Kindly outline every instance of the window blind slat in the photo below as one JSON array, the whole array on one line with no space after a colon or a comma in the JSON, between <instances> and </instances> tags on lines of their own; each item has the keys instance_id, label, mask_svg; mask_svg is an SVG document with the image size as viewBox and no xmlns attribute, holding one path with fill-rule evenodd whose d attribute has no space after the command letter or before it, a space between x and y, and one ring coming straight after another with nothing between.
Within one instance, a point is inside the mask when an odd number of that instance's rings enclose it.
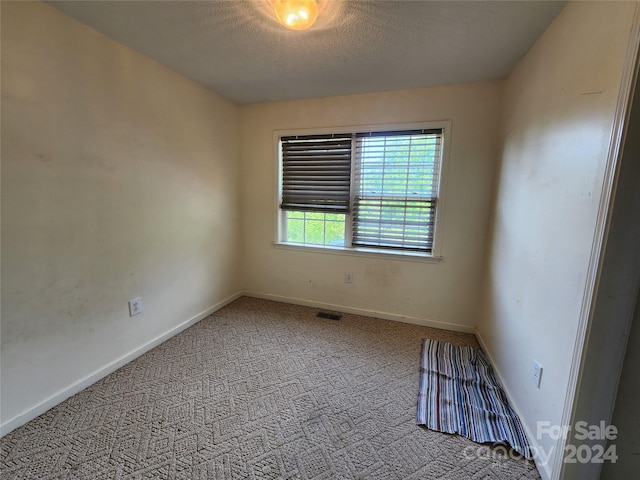
<instances>
[{"instance_id":1,"label":"window blind slat","mask_svg":"<svg viewBox=\"0 0 640 480\"><path fill-rule=\"evenodd\" d=\"M353 230L352 246L383 248L395 248L431 252L433 248L435 217L438 193L440 162L442 154L442 129L429 129L398 132L375 132L356 135L356 168L354 173Z\"/></svg>"},{"instance_id":2,"label":"window blind slat","mask_svg":"<svg viewBox=\"0 0 640 480\"><path fill-rule=\"evenodd\" d=\"M286 210L311 210L320 212L341 213L348 213L350 201L352 142L351 134L290 136L281 138L282 164L282 198L281 209Z\"/></svg>"}]
</instances>

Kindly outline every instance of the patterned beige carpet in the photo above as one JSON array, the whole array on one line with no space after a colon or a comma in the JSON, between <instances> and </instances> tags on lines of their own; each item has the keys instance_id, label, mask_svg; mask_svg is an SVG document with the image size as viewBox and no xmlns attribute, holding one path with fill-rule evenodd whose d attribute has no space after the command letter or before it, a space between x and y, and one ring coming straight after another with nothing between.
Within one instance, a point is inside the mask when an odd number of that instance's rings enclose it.
<instances>
[{"instance_id":1,"label":"patterned beige carpet","mask_svg":"<svg viewBox=\"0 0 640 480\"><path fill-rule=\"evenodd\" d=\"M538 473L531 462L510 458L458 436L437 433L415 425L421 340L428 337L459 344L476 345L474 336L346 314L338 321L316 318L314 309L243 297L1 439L1 479L417 479L539 479Z\"/></svg>"}]
</instances>

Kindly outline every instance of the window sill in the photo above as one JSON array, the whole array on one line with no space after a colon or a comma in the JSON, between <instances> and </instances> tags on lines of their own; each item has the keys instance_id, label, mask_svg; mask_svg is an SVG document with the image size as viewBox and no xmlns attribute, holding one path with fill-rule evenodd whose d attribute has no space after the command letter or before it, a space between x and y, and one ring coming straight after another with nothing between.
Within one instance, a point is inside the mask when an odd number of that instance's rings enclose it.
<instances>
[{"instance_id":1,"label":"window sill","mask_svg":"<svg viewBox=\"0 0 640 480\"><path fill-rule=\"evenodd\" d=\"M353 256L414 262L435 263L439 263L443 261L443 257L439 257L428 254L424 254L416 252L412 252L394 251L385 249L365 248L350 248L314 245L307 245L292 243L274 242L273 247L280 249L309 252L310 253L317 253L335 255Z\"/></svg>"}]
</instances>

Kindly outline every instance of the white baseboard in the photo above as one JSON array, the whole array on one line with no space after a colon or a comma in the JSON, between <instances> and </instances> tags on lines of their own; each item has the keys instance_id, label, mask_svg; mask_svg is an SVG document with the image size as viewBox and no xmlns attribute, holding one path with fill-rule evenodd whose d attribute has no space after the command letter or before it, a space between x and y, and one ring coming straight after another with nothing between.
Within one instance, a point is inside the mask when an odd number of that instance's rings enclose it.
<instances>
[{"instance_id":1,"label":"white baseboard","mask_svg":"<svg viewBox=\"0 0 640 480\"><path fill-rule=\"evenodd\" d=\"M540 446L537 441L536 436L533 431L524 419L518 406L510 392L504 379L504 378L484 340L477 327L475 330L475 335L481 347L491 364L495 373L498 378L511 406L520 419L527 438L531 446L538 451L542 451ZM551 466L550 461L543 465L539 463L538 459L534 458L535 463L541 476L542 480L550 480L552 477Z\"/></svg>"},{"instance_id":2,"label":"white baseboard","mask_svg":"<svg viewBox=\"0 0 640 480\"><path fill-rule=\"evenodd\" d=\"M72 384L0 425L0 438L16 428L39 416L68 398L79 392L143 354L181 332L240 297L242 293L236 293L201 312L121 357L102 367L85 377Z\"/></svg>"},{"instance_id":3,"label":"white baseboard","mask_svg":"<svg viewBox=\"0 0 640 480\"><path fill-rule=\"evenodd\" d=\"M219 302L119 358L102 367L90 374L10 419L0 425L0 437L44 413L51 408L79 392L143 354L235 300L244 295L257 298L354 314L419 325L429 327L468 333L475 333L474 327L396 314L308 300L262 293L248 291L237 293Z\"/></svg>"},{"instance_id":4,"label":"white baseboard","mask_svg":"<svg viewBox=\"0 0 640 480\"><path fill-rule=\"evenodd\" d=\"M249 291L244 291L242 295L263 299L298 305L306 306L359 315L419 325L429 327L466 333L475 333L475 327L420 318L372 310L351 307L340 305L303 299Z\"/></svg>"}]
</instances>

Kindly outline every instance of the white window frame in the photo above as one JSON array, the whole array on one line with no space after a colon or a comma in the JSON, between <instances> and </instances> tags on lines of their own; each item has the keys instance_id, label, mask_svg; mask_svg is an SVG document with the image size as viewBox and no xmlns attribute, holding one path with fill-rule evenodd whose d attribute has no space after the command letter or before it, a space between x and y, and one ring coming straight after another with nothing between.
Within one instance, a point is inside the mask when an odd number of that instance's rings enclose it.
<instances>
[{"instance_id":1,"label":"white window frame","mask_svg":"<svg viewBox=\"0 0 640 480\"><path fill-rule=\"evenodd\" d=\"M449 168L451 163L449 154L452 122L448 120L427 122L375 125L360 125L332 127L278 130L274 131L274 156L276 163L276 196L274 202L276 211L275 220L275 237L273 245L278 248L329 254L342 255L384 257L394 258L400 260L438 262L443 259L443 230L446 202L446 188ZM381 248L369 248L345 246L335 246L315 245L286 242L286 212L280 208L280 200L282 196L282 155L280 145L280 138L289 136L302 135L313 135L367 132L376 132L410 130L420 129L442 129L442 142L443 142L438 193L438 201L436 209L433 246L431 253L406 250L397 250ZM345 243L350 243L352 232L352 214L348 212L345 216ZM354 167L356 162L352 162L352 180Z\"/></svg>"}]
</instances>

